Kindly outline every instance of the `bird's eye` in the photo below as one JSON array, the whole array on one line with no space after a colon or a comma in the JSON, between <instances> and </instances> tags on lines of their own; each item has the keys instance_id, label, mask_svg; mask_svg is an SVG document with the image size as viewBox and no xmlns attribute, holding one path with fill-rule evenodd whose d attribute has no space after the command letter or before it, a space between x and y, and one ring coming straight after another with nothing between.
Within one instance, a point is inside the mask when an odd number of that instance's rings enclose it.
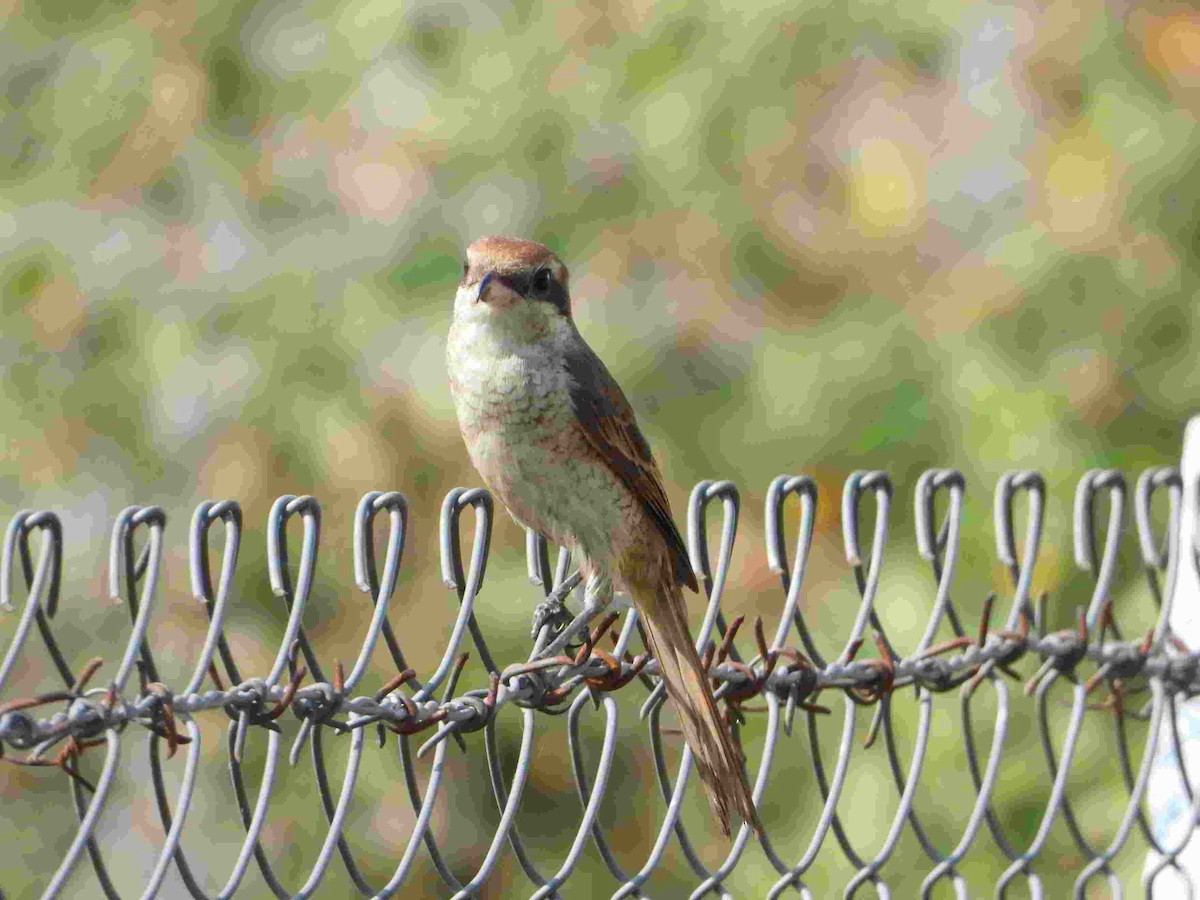
<instances>
[{"instance_id":1,"label":"bird's eye","mask_svg":"<svg viewBox=\"0 0 1200 900\"><path fill-rule=\"evenodd\" d=\"M469 261L463 261L462 266L462 275L464 279L467 276L469 271Z\"/></svg>"},{"instance_id":2,"label":"bird's eye","mask_svg":"<svg viewBox=\"0 0 1200 900\"><path fill-rule=\"evenodd\" d=\"M549 269L545 268L541 268L534 273L532 280L532 287L534 291L539 294L543 294L548 291L552 282L552 275Z\"/></svg>"}]
</instances>

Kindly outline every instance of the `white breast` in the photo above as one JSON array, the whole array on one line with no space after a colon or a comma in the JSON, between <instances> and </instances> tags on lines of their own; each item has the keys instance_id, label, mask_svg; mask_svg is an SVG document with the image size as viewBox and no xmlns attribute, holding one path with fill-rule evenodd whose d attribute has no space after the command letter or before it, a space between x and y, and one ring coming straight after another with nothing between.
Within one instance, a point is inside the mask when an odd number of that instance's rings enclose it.
<instances>
[{"instance_id":1,"label":"white breast","mask_svg":"<svg viewBox=\"0 0 1200 900\"><path fill-rule=\"evenodd\" d=\"M566 545L578 546L591 557L607 556L621 523L622 485L589 447L575 421L564 354L553 354L553 341L521 345L508 340L485 323L456 322L450 336L447 355L458 418L473 462L489 487L518 522Z\"/></svg>"}]
</instances>

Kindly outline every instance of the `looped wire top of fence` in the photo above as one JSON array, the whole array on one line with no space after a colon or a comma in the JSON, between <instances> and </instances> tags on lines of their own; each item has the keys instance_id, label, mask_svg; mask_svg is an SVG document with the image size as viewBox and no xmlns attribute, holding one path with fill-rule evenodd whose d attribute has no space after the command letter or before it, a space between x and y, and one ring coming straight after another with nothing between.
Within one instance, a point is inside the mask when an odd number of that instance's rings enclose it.
<instances>
[{"instance_id":1,"label":"looped wire top of fence","mask_svg":"<svg viewBox=\"0 0 1200 900\"><path fill-rule=\"evenodd\" d=\"M78 891L85 850L104 896L116 897L111 796L129 769L120 752L132 724L149 734L148 771L161 834L137 891L150 898L170 882L172 895L231 897L246 885L251 863L275 897L316 897L337 859L352 889L373 897L421 895L414 872L429 866L445 894L467 898L503 881L505 895L661 896L656 878L694 897L731 895L814 896L813 879L830 856L848 873L843 894L890 896L898 883L926 895L1012 896L1015 881L1041 897L1069 859L1073 895L1083 898L1100 881L1121 897L1120 864L1136 871L1147 848L1152 862L1139 877L1150 895L1169 877L1188 881L1180 856L1200 813L1200 801L1182 759L1181 709L1200 689L1200 659L1168 627L1180 567L1200 565L1200 547L1179 546L1184 485L1177 470L1163 466L1142 473L1133 492L1115 469L1087 472L1075 492L1071 547L1088 595L1070 627L1051 631L1048 598L1034 593L1034 571L1042 554L1047 485L1036 471L1010 472L997 483L993 500L995 554L1006 583L984 600L955 589L962 553L966 481L957 470L930 469L916 482L913 511L917 550L933 581L923 625L884 629L891 593L883 572L898 495L885 472L856 472L846 481L841 499L842 546L858 600L848 633L824 631L826 583L809 577L822 500L814 480L782 475L769 484L765 512L766 559L782 590L758 605L778 611L749 625L721 613L741 511L739 490L730 482L702 481L692 492L686 515L689 555L707 604L696 638L719 700L745 749L747 770L766 826L762 835L743 827L727 845L683 813L694 782L690 750L678 753L655 661L636 648L637 613L613 610L563 656L505 661L493 653L477 615L488 569L495 504L487 491L456 489L445 498L440 517L440 575L459 600L450 637L435 667L422 677L407 664L389 609L402 573L411 515L402 493L373 491L362 497L353 520L353 573L370 606L340 608L366 631L351 669L321 666L303 623L317 576L322 506L312 497L281 496L270 509L266 532L268 582L288 611L282 638L267 672L249 676L226 629L243 541L243 514L235 500L202 503L188 530L189 584L210 622L185 684L163 684L152 647L168 526L162 508L130 506L114 522L108 557L108 592L126 606L132 626L114 675L96 687L99 659L78 667L62 650L52 625L64 613L63 528L54 512L20 512L9 522L0 559L0 605L18 617L0 667L0 756L5 763L60 768L69 785L78 822L69 846L39 883L46 898ZM187 830L203 756L200 718L220 709L229 717L226 753L234 797L204 797L239 825L236 852L198 867L193 862L207 835ZM371 730L380 764L404 784L412 810L403 834L393 834L386 870L355 853L350 821L379 802L358 784ZM305 822L318 828L319 847L283 876L268 826L281 802L311 806ZM634 802L628 730L617 698L637 695L660 801ZM549 715L564 719L575 796L549 796L537 778ZM451 746L482 756L499 819L483 821L483 803L454 803ZM1187 813L1183 836L1156 830L1146 799L1151 768L1165 758ZM280 797L281 716L289 709L298 721L287 757L293 767L310 746L317 797ZM556 566L543 539L530 533L526 545L529 579L540 588L523 607L571 580L569 552L560 548ZM569 825L566 846L551 864L517 823L527 805L549 808ZM867 801L878 826L869 841L856 831L852 762L872 755L884 765ZM1150 621L1123 607L1137 588L1117 583L1129 502ZM64 686L31 697L9 696L20 659L46 656ZM468 864L438 837L438 822L485 832ZM1095 800L1078 770L1089 748L1117 764ZM341 787L334 787L327 758L333 734L347 742ZM1021 820L1002 814L1013 793L1003 774L1018 756ZM366 688L371 660L382 638L392 676ZM463 691L466 637L487 679ZM935 728L935 711L952 690L951 728ZM500 723L520 729L513 752L501 751ZM1018 710L1029 695L1037 721L1021 732ZM247 768L247 741L265 733L265 748ZM460 549L463 514L474 520L469 555ZM714 554L708 526L718 504L723 518ZM792 736L797 712L805 715L807 750ZM986 884L967 875L977 860L989 861ZM183 771L167 778L168 761L183 750ZM214 528L223 534L219 562L209 548ZM603 711L603 724L583 725L587 708ZM1085 729L1090 716L1113 723L1101 732ZM387 733L396 734L398 754L385 753ZM23 827L0 812L0 830ZM27 786L50 801L52 785ZM942 789L954 769L959 790ZM912 687L914 711L899 698ZM479 821L455 822L473 808Z\"/></svg>"}]
</instances>

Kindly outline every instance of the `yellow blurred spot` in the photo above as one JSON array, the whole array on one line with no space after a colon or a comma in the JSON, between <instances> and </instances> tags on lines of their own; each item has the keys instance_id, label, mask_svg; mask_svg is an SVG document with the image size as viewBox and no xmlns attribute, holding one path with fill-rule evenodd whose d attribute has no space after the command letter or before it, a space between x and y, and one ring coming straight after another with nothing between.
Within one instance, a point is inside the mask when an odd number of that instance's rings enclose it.
<instances>
[{"instance_id":1,"label":"yellow blurred spot","mask_svg":"<svg viewBox=\"0 0 1200 900\"><path fill-rule=\"evenodd\" d=\"M1154 20L1146 30L1145 50L1148 61L1163 74L1190 85L1200 84L1200 13L1189 11Z\"/></svg>"},{"instance_id":2,"label":"yellow blurred spot","mask_svg":"<svg viewBox=\"0 0 1200 900\"><path fill-rule=\"evenodd\" d=\"M373 60L377 58L402 24L406 10L403 4L397 4L388 0L352 0L342 6L337 18L336 32L357 60Z\"/></svg>"},{"instance_id":3,"label":"yellow blurred spot","mask_svg":"<svg viewBox=\"0 0 1200 900\"><path fill-rule=\"evenodd\" d=\"M234 497L249 506L263 491L270 464L270 440L265 434L239 423L232 426L211 443L209 452L201 467L199 480L204 494L217 497Z\"/></svg>"},{"instance_id":4,"label":"yellow blurred spot","mask_svg":"<svg viewBox=\"0 0 1200 900\"><path fill-rule=\"evenodd\" d=\"M1072 408L1085 423L1096 428L1107 426L1126 409L1131 399L1126 391L1112 362L1108 357L1095 352L1084 353L1062 373L1061 380Z\"/></svg>"},{"instance_id":5,"label":"yellow blurred spot","mask_svg":"<svg viewBox=\"0 0 1200 900\"><path fill-rule=\"evenodd\" d=\"M679 142L682 137L692 133L692 124L698 112L696 94L677 90L662 92L645 106L644 121L647 146L658 151Z\"/></svg>"},{"instance_id":6,"label":"yellow blurred spot","mask_svg":"<svg viewBox=\"0 0 1200 900\"><path fill-rule=\"evenodd\" d=\"M347 491L368 489L374 484L383 483L389 476L387 462L378 441L377 436L367 423L358 421L342 421L337 412L332 412L325 424L326 473L329 484L338 489Z\"/></svg>"},{"instance_id":7,"label":"yellow blurred spot","mask_svg":"<svg viewBox=\"0 0 1200 900\"><path fill-rule=\"evenodd\" d=\"M1112 150L1099 134L1090 128L1069 135L1052 146L1048 153L1042 182L1047 226L1053 231L1060 233L1090 234L1106 230L1111 216L1111 208L1116 188L1116 163Z\"/></svg>"},{"instance_id":8,"label":"yellow blurred spot","mask_svg":"<svg viewBox=\"0 0 1200 900\"><path fill-rule=\"evenodd\" d=\"M1063 556L1059 548L1052 544L1048 543L1043 545L1038 555L1031 596L1036 598L1043 592L1051 593L1050 603L1062 587L1066 573ZM1055 615L1054 611L1048 608L1047 617L1053 619Z\"/></svg>"},{"instance_id":9,"label":"yellow blurred spot","mask_svg":"<svg viewBox=\"0 0 1200 900\"><path fill-rule=\"evenodd\" d=\"M168 70L156 74L153 83L153 98L152 107L155 114L164 125L174 123L186 112L192 101L189 79L177 71Z\"/></svg>"},{"instance_id":10,"label":"yellow blurred spot","mask_svg":"<svg viewBox=\"0 0 1200 900\"><path fill-rule=\"evenodd\" d=\"M191 341L188 326L179 320L167 320L160 323L156 333L151 333L148 337L149 356L154 362L156 372L162 375L169 375L179 367L180 361L190 357Z\"/></svg>"},{"instance_id":11,"label":"yellow blurred spot","mask_svg":"<svg viewBox=\"0 0 1200 900\"><path fill-rule=\"evenodd\" d=\"M154 75L150 92L150 103L140 121L129 131L113 159L97 177L92 191L96 196L118 195L132 187L150 183L171 163L184 144L193 134L202 116L206 79L191 61L162 60Z\"/></svg>"},{"instance_id":12,"label":"yellow blurred spot","mask_svg":"<svg viewBox=\"0 0 1200 900\"><path fill-rule=\"evenodd\" d=\"M1087 199L1106 190L1108 186L1109 160L1103 156L1092 152L1093 148L1080 142L1071 142L1066 146L1060 146L1051 158L1045 181L1047 189L1057 195L1057 199L1067 202L1076 202Z\"/></svg>"},{"instance_id":13,"label":"yellow blurred spot","mask_svg":"<svg viewBox=\"0 0 1200 900\"><path fill-rule=\"evenodd\" d=\"M44 347L53 351L63 351L76 339L86 320L86 300L72 282L60 278L46 284L38 290L26 307L35 335Z\"/></svg>"},{"instance_id":14,"label":"yellow blurred spot","mask_svg":"<svg viewBox=\"0 0 1200 900\"><path fill-rule=\"evenodd\" d=\"M41 486L54 484L75 475L78 468L79 457L85 451L92 432L82 419L62 417L42 425L35 436L28 439L13 441L10 446L12 458L19 462L20 477L28 484Z\"/></svg>"},{"instance_id":15,"label":"yellow blurred spot","mask_svg":"<svg viewBox=\"0 0 1200 900\"><path fill-rule=\"evenodd\" d=\"M851 171L851 209L853 218L859 230L865 234L878 234L910 228L919 218L925 199L925 173L913 154L893 141L886 139L873 139L862 143Z\"/></svg>"}]
</instances>

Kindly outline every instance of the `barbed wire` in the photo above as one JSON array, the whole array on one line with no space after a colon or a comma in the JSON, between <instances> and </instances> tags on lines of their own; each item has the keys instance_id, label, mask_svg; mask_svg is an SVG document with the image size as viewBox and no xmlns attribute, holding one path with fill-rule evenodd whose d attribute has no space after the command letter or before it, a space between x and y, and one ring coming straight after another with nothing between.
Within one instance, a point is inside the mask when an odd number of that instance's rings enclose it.
<instances>
[{"instance_id":1,"label":"barbed wire","mask_svg":"<svg viewBox=\"0 0 1200 900\"><path fill-rule=\"evenodd\" d=\"M1055 820L1063 820L1084 862L1073 889L1078 898L1100 877L1118 897L1123 889L1111 864L1136 828L1157 857L1143 877L1148 895L1166 870L1188 879L1179 859L1187 838L1169 845L1152 827L1144 808L1151 767L1162 731L1169 738L1193 828L1200 819L1200 802L1184 768L1179 720L1182 701L1200 693L1200 660L1167 627L1180 563L1200 565L1200 550L1179 547L1182 483L1177 469L1159 466L1141 473L1132 500L1143 575L1160 612L1153 629L1124 640L1111 595L1127 505L1127 483L1116 470L1092 470L1079 481L1074 506L1074 560L1092 579L1092 596L1072 629L1047 632L1044 600L1029 593L1042 539L1047 486L1036 471L1011 472L997 483L993 505L997 555L1010 577L1006 619L993 628L994 594L986 599L979 631L968 635L950 591L959 555L965 480L955 469L928 470L915 486L917 548L938 587L923 635L909 654L898 653L875 612L893 499L892 482L883 472L856 472L846 481L841 502L843 543L861 602L842 650L828 657L818 649L800 604L816 523L819 491L811 478L779 476L769 486L765 513L768 562L786 596L772 637L762 619L726 622L720 610L741 508L733 483L703 481L692 491L687 513L688 553L708 601L697 644L736 733L747 700L765 700L766 732L760 757L749 766L756 803L764 797L782 731L790 735L797 710L809 719L812 769L824 803L803 856L788 863L767 834L741 829L718 868L703 864L679 815L693 762L687 749L671 775L659 721L665 698L654 659L630 650L639 629L636 612L611 613L596 621L561 655L540 654L556 635L551 624L540 628L528 660L500 667L473 613L490 555L493 501L484 489L452 490L442 505L439 531L442 580L457 593L460 611L435 672L422 681L408 665L386 615L400 572L408 525L408 504L399 492L370 492L359 501L353 525L354 581L373 603L372 618L349 673L338 661L327 674L314 654L301 620L314 582L322 509L313 497L280 496L267 517L267 561L271 587L286 603L289 618L273 664L264 677L243 677L223 630L242 539L242 511L234 500L202 503L189 527L190 590L207 610L210 625L188 682L176 691L161 682L149 642L149 621L160 585L166 517L161 507L128 507L114 521L109 552L109 594L127 605L133 626L116 674L102 687L89 687L101 664L95 658L76 673L57 645L51 625L62 592L62 524L53 512L20 512L10 521L0 559L0 606L13 609L18 569L26 590L14 636L0 664L0 695L35 627L64 689L0 703L0 758L21 765L56 766L68 774L80 826L42 896L59 896L85 849L106 897L118 897L94 832L116 778L122 733L132 723L152 734L151 779L165 837L141 896L153 897L173 864L191 897L210 896L190 867L180 838L194 797L201 742L196 715L220 708L230 719L227 754L245 838L219 897L235 894L253 860L276 897L313 897L337 853L353 885L366 896L393 897L404 888L422 848L454 897L476 896L495 871L507 844L538 897L558 897L590 843L617 884L613 897L642 896L673 835L697 882L692 896L729 896L726 881L755 840L778 876L766 896L811 895L804 878L830 837L856 871L844 892L851 897L868 881L882 898L890 895L884 870L907 828L931 864L921 896L947 881L959 898L969 895L960 866L985 826L1008 865L994 889L1001 898L1022 877L1035 897L1044 893L1037 866ZM618 719L612 693L641 684L655 767L666 810L642 867L631 873L619 864L597 815L612 778ZM381 748L389 732L400 736L400 761L416 819L393 876L373 887L357 864L343 832L370 726ZM565 716L581 816L569 852L552 875L536 867L514 822L533 768L534 721L538 713ZM328 830L303 886L284 887L260 843L275 783L282 739L277 720L289 708L301 723L287 757L294 766L309 743ZM500 820L477 872L465 882L453 874L431 828L433 808L442 789L449 742L481 730ZM1023 851L1011 841L992 806L1010 717L1008 677L1027 655L1041 662L1024 689L1037 703L1039 734L1053 784L1035 836ZM931 742L932 696L959 688L965 752L975 794L971 813L954 848L936 847L913 804ZM1111 843L1098 847L1084 835L1066 789L1086 710L1099 707L1112 712L1126 804ZM873 708L866 744L882 741L900 801L884 842L869 858L854 848L839 816L859 706ZM546 541L531 532L526 545L529 577L547 594L571 587L570 554L561 548L553 570ZM916 688L919 723L910 759L903 759L894 736L891 695L904 686ZM499 712L508 704L522 709L522 737L511 777L502 770L494 732ZM825 760L815 735L832 691L843 695L844 714L836 761ZM325 728L351 737L341 791L334 795L321 744ZM589 774L579 725L587 702L606 713L599 761ZM266 763L253 802L241 760L251 730L267 731ZM1061 678L1073 684L1064 735L1056 750L1050 731L1049 690ZM970 709L983 683L995 693L996 711L985 759ZM381 638L397 674L371 694L357 692ZM467 633L489 677L488 685L459 693ZM185 772L173 802L166 788L158 749L164 743L169 757L186 747ZM724 512L715 568L710 557L706 516L717 501ZM1135 717L1149 722L1139 764L1123 722ZM94 784L77 767L81 754L103 747L105 758ZM293 578L287 531L293 517L303 522L300 556ZM462 514L473 512L474 534L466 563L459 543ZM790 562L784 524L792 498L800 509ZM859 519L868 498L874 502L873 538L864 546ZM223 528L223 550L214 584L209 531ZM1156 535L1152 503L1159 492L1167 495L1166 528ZM1026 496L1024 540L1016 542L1016 500ZM433 755L424 793L418 786L416 759ZM380 569L375 520L389 519ZM736 639L749 631L755 652L744 658ZM1103 500L1109 514L1101 540L1096 520ZM879 655L858 658L869 637ZM935 641L946 624L954 637ZM425 738L414 754L408 741Z\"/></svg>"}]
</instances>

